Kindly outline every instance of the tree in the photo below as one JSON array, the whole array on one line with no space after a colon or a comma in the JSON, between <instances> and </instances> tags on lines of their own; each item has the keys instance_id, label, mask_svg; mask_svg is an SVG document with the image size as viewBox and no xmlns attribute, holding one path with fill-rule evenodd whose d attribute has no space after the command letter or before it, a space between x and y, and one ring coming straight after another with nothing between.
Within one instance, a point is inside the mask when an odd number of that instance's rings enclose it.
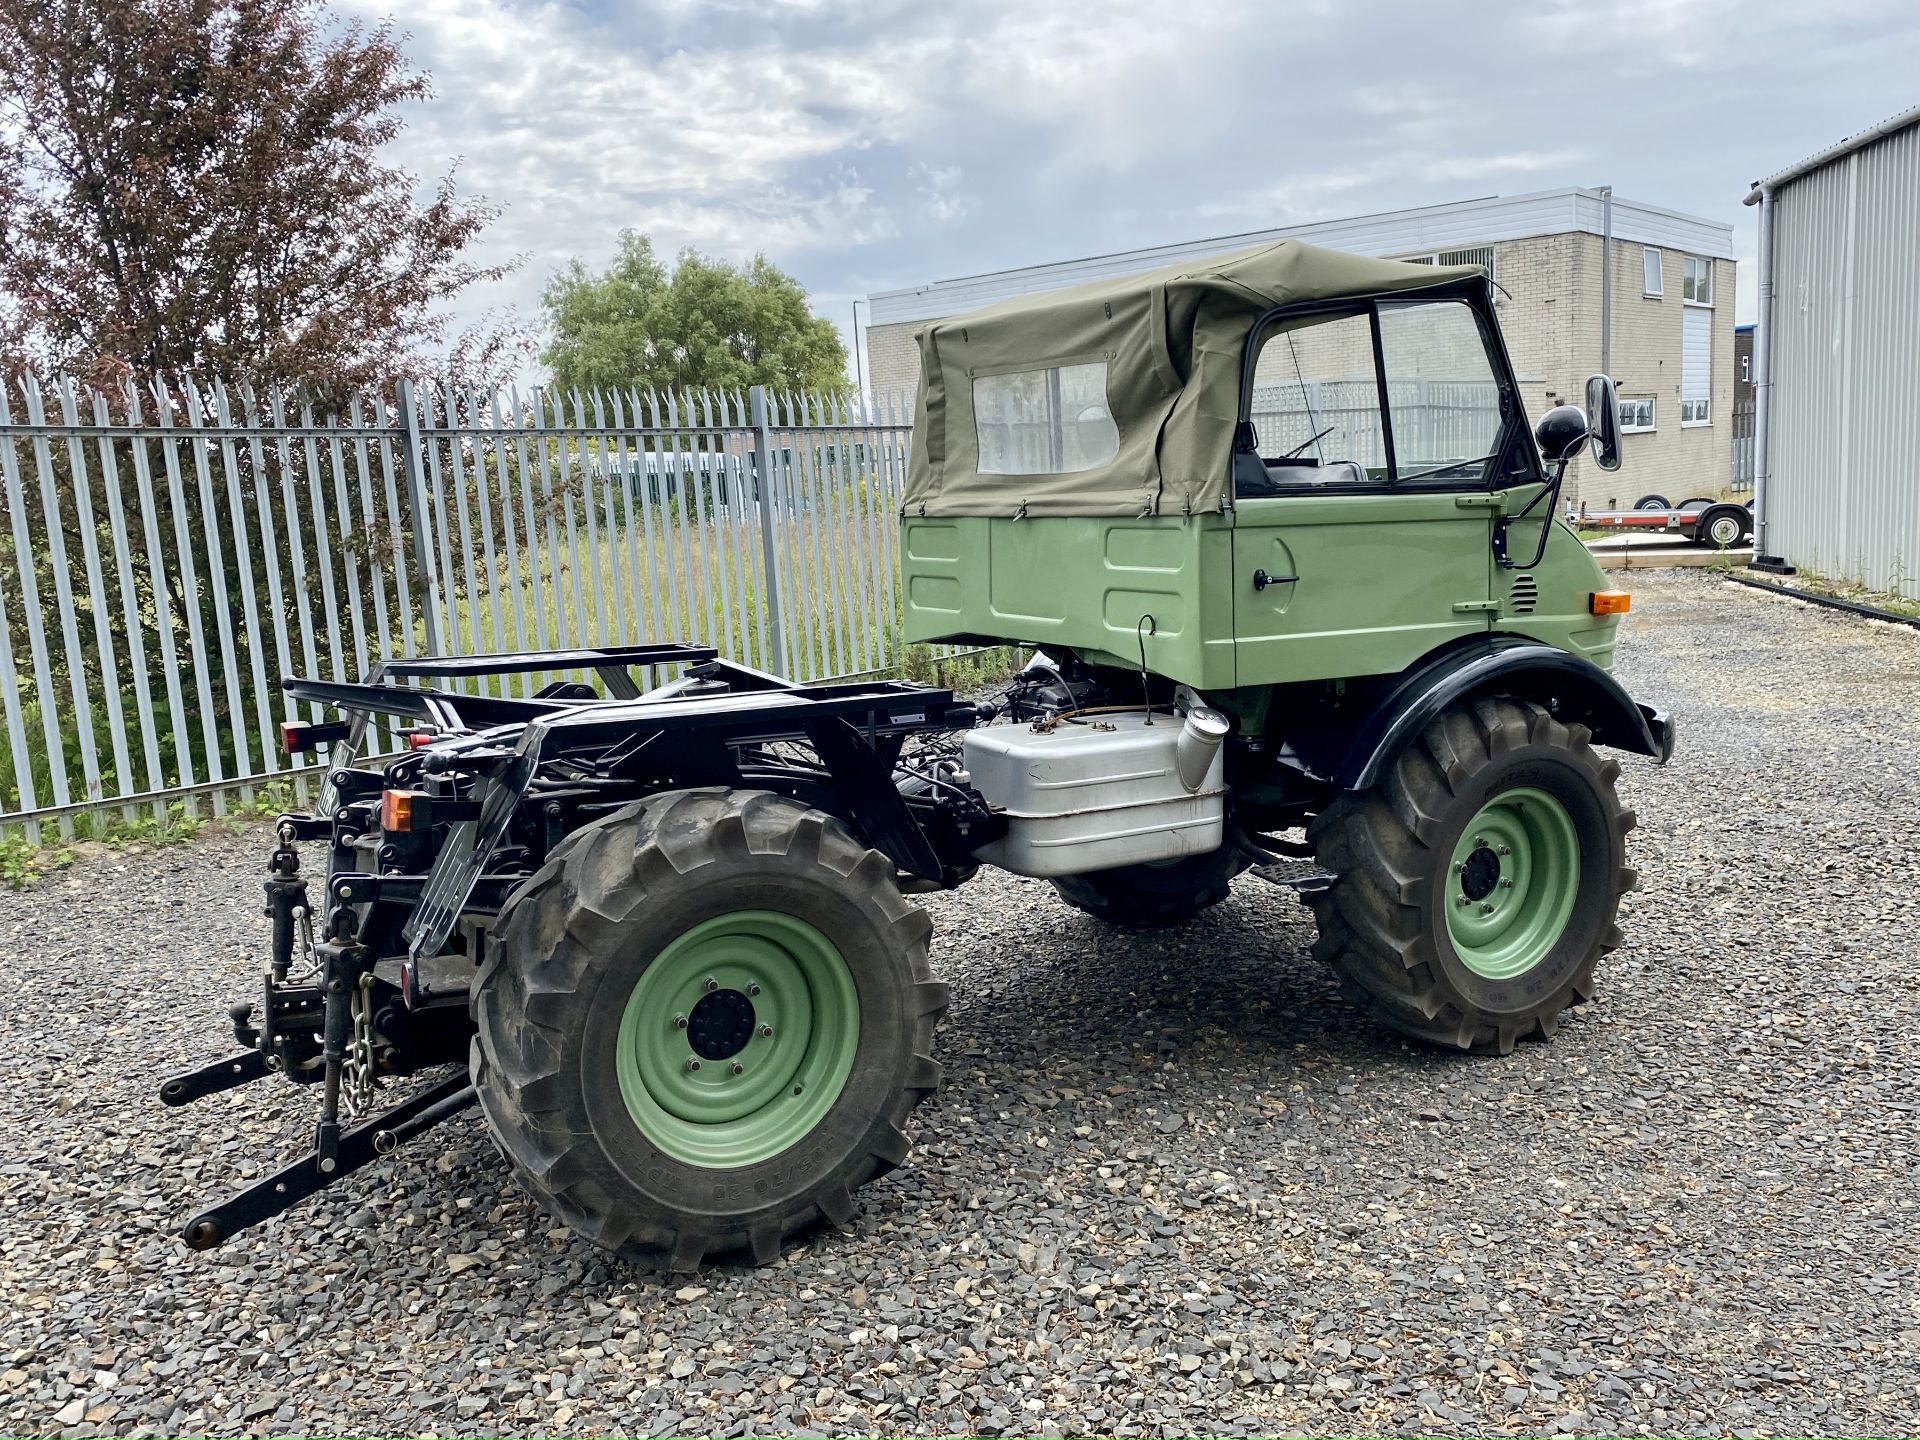
<instances>
[{"instance_id":1,"label":"tree","mask_svg":"<svg viewBox=\"0 0 1920 1440\"><path fill-rule=\"evenodd\" d=\"M621 232L617 257L607 270L596 277L577 258L553 277L542 297L552 335L541 356L561 388L739 388L759 383L780 389L837 391L846 387L846 352L835 325L810 313L806 293L797 281L758 254L745 268L684 250L670 274L655 256L649 237L629 230Z\"/></svg>"},{"instance_id":2,"label":"tree","mask_svg":"<svg viewBox=\"0 0 1920 1440\"><path fill-rule=\"evenodd\" d=\"M0 307L0 356L108 375L200 370L248 380L362 384L407 371L444 340L441 302L508 269L462 258L495 211L456 194L451 171L422 202L413 177L380 157L403 127L398 108L430 94L428 77L410 70L389 24L369 30L336 22L319 0L0 0Z\"/></svg>"}]
</instances>

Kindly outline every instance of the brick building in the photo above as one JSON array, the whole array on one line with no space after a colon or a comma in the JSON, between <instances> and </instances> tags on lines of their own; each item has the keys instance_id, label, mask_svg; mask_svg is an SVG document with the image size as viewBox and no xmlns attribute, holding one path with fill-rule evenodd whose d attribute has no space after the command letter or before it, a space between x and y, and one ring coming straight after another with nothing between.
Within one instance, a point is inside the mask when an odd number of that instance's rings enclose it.
<instances>
[{"instance_id":1,"label":"brick building","mask_svg":"<svg viewBox=\"0 0 1920 1440\"><path fill-rule=\"evenodd\" d=\"M971 276L872 295L866 336L872 388L910 395L920 379L915 333L928 321L973 310L1002 300L1290 238L1355 253L1428 261L1488 264L1499 288L1495 302L1531 418L1562 401L1580 402L1586 376L1602 368L1602 257L1606 206L1600 191L1565 189L1512 197L1494 197L1151 248ZM1734 384L1734 268L1731 225L1614 197L1612 204L1611 368L1623 399L1625 467L1612 475L1582 463L1569 476L1569 498L1596 506L1629 505L1641 494L1716 495L1729 488Z\"/></svg>"}]
</instances>

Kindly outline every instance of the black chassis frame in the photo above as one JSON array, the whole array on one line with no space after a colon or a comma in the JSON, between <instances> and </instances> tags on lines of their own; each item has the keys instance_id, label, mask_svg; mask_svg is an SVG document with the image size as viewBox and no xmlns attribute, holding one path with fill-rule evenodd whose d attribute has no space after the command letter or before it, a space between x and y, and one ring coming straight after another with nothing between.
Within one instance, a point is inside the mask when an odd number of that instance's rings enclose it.
<instances>
[{"instance_id":1,"label":"black chassis frame","mask_svg":"<svg viewBox=\"0 0 1920 1440\"><path fill-rule=\"evenodd\" d=\"M241 1053L165 1080L160 1099L175 1106L275 1073L324 1087L312 1152L195 1216L182 1229L189 1246L204 1250L296 1203L474 1102L472 1087L459 1071L384 1113L343 1130L340 1107L357 1008L370 1022L382 1074L403 1075L465 1061L472 1029L467 990L503 901L566 835L652 792L705 785L774 790L831 812L895 864L913 889L948 888L973 873L972 853L1005 825L962 786L895 779L908 736L971 728L983 713L944 690L888 679L804 686L721 658L708 646L648 645L383 661L359 683L295 677L282 682L288 697L345 713L347 722L307 728L334 744L314 812L280 816L264 889L273 936L260 1002L235 1004L231 1018ZM465 693L433 683L563 671L593 671L612 699L561 681L528 698ZM372 767L359 761L374 714L416 721L435 736L430 745ZM382 830L380 799L388 789L412 790L426 820L404 835ZM297 852L300 841L326 841L329 853L323 905L313 906ZM633 670L678 667L680 677L642 693ZM306 950L312 973L295 975L301 936L320 918L320 938Z\"/></svg>"}]
</instances>

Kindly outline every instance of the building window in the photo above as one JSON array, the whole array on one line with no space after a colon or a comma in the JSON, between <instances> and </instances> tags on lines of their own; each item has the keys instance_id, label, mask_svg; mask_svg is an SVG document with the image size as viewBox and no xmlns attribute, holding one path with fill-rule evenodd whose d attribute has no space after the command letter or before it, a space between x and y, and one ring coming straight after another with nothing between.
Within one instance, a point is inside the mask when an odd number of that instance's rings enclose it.
<instances>
[{"instance_id":1,"label":"building window","mask_svg":"<svg viewBox=\"0 0 1920 1440\"><path fill-rule=\"evenodd\" d=\"M1683 256L1683 301L1708 306L1713 303L1712 284L1712 261L1703 257Z\"/></svg>"},{"instance_id":2,"label":"building window","mask_svg":"<svg viewBox=\"0 0 1920 1440\"><path fill-rule=\"evenodd\" d=\"M1113 461L1119 449L1119 434L1106 399L1107 365L1102 361L974 378L972 392L978 450L977 474L1030 475L1067 474L1095 469Z\"/></svg>"},{"instance_id":3,"label":"building window","mask_svg":"<svg viewBox=\"0 0 1920 1440\"><path fill-rule=\"evenodd\" d=\"M1458 265L1480 265L1491 279L1494 273L1494 246L1484 246L1424 253L1418 255L1399 257L1410 263L1449 266Z\"/></svg>"},{"instance_id":4,"label":"building window","mask_svg":"<svg viewBox=\"0 0 1920 1440\"><path fill-rule=\"evenodd\" d=\"M1681 384L1681 422L1683 426L1710 424L1710 400L1712 384L1712 311L1696 307L1686 311L1683 317Z\"/></svg>"},{"instance_id":5,"label":"building window","mask_svg":"<svg viewBox=\"0 0 1920 1440\"><path fill-rule=\"evenodd\" d=\"M1664 295L1663 274L1663 253L1658 247L1643 247L1643 294L1648 297L1660 298Z\"/></svg>"},{"instance_id":6,"label":"building window","mask_svg":"<svg viewBox=\"0 0 1920 1440\"><path fill-rule=\"evenodd\" d=\"M1745 383L1750 383L1750 370L1751 356L1743 354L1740 358L1740 382Z\"/></svg>"},{"instance_id":7,"label":"building window","mask_svg":"<svg viewBox=\"0 0 1920 1440\"><path fill-rule=\"evenodd\" d=\"M1623 397L1620 401L1621 428L1624 433L1650 432L1656 430L1656 400L1652 397Z\"/></svg>"}]
</instances>

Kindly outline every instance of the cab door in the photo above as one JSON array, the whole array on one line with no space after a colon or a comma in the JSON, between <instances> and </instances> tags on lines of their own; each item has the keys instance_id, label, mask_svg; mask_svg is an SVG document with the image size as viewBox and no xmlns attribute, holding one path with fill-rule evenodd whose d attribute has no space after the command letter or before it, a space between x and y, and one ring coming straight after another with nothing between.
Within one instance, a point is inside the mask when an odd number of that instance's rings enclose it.
<instances>
[{"instance_id":1,"label":"cab door","mask_svg":"<svg viewBox=\"0 0 1920 1440\"><path fill-rule=\"evenodd\" d=\"M1232 552L1236 683L1243 686L1397 672L1444 643L1490 630L1496 609L1492 529L1502 498L1492 487L1515 463L1515 436L1525 437L1520 408L1486 323L1464 297L1324 308L1273 317L1249 342L1258 347L1246 393L1236 469Z\"/></svg>"}]
</instances>

